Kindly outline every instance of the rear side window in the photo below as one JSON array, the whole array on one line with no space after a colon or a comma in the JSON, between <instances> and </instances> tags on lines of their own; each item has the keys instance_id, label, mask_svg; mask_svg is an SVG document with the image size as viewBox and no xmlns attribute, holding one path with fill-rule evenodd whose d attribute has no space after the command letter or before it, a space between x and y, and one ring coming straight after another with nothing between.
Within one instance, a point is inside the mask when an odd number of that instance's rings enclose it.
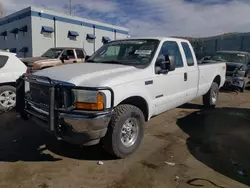
<instances>
[{"instance_id":1,"label":"rear side window","mask_svg":"<svg viewBox=\"0 0 250 188\"><path fill-rule=\"evenodd\" d=\"M77 58L83 59L84 57L85 59L84 52L82 50L76 50Z\"/></svg>"},{"instance_id":2,"label":"rear side window","mask_svg":"<svg viewBox=\"0 0 250 188\"><path fill-rule=\"evenodd\" d=\"M194 61L192 53L188 44L189 43L183 42L181 44L183 48L187 61L188 66L193 66L194 65Z\"/></svg>"},{"instance_id":3,"label":"rear side window","mask_svg":"<svg viewBox=\"0 0 250 188\"><path fill-rule=\"evenodd\" d=\"M7 62L9 58L8 56L4 56L0 55L0 69L4 67Z\"/></svg>"}]
</instances>

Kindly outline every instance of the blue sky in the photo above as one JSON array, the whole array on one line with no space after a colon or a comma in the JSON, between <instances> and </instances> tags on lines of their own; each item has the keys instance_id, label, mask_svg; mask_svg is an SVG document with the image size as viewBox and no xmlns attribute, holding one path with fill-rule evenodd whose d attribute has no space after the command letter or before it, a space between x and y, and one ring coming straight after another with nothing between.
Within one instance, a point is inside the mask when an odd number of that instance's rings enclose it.
<instances>
[{"instance_id":1,"label":"blue sky","mask_svg":"<svg viewBox=\"0 0 250 188\"><path fill-rule=\"evenodd\" d=\"M74 15L122 26L129 28L131 36L194 36L198 37L205 36L210 36L230 32L250 32L250 0L72 0ZM5 8L8 14L26 7L32 5L43 7L54 10L67 13L69 12L68 4L69 0L0 0Z\"/></svg>"}]
</instances>

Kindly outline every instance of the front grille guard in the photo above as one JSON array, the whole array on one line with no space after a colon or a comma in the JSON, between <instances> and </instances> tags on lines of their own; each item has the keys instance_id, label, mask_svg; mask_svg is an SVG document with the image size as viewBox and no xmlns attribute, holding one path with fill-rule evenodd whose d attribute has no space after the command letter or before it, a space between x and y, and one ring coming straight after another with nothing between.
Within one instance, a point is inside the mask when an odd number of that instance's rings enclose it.
<instances>
[{"instance_id":1,"label":"front grille guard","mask_svg":"<svg viewBox=\"0 0 250 188\"><path fill-rule=\"evenodd\" d=\"M39 76L25 73L16 81L16 111L22 115L30 114L35 116L43 120L48 121L50 131L55 131L56 119L56 115L59 113L72 114L77 115L81 115L85 116L89 118L94 118L100 116L106 115L111 113L114 107L114 93L112 89L108 87L84 87L71 85L67 84L59 83L47 77ZM72 108L63 107L59 108L55 106L55 97L56 89L64 88L81 90L98 91L109 91L111 95L111 103L110 108L107 108L102 111L77 111ZM49 105L47 106L43 104L39 104L27 98L25 91L25 82L38 84L39 85L47 86L49 90L49 95L50 99L49 101ZM38 113L33 112L27 108L27 103L34 105L38 108L45 109L48 111L47 117Z\"/></svg>"}]
</instances>

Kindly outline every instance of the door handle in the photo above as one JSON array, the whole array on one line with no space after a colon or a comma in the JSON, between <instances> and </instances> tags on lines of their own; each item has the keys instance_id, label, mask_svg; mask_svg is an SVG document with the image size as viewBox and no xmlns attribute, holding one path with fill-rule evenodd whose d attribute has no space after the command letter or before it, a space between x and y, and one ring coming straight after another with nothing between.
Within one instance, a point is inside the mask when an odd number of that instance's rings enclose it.
<instances>
[{"instance_id":1,"label":"door handle","mask_svg":"<svg viewBox=\"0 0 250 188\"><path fill-rule=\"evenodd\" d=\"M187 73L184 73L184 81L187 81Z\"/></svg>"}]
</instances>

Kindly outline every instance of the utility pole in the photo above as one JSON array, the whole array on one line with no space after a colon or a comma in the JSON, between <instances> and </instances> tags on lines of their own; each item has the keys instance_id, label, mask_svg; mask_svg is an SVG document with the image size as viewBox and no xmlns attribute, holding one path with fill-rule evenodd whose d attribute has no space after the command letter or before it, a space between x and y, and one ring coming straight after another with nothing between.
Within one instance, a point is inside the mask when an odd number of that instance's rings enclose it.
<instances>
[{"instance_id":1,"label":"utility pole","mask_svg":"<svg viewBox=\"0 0 250 188\"><path fill-rule=\"evenodd\" d=\"M3 18L5 16L5 12L3 4L0 2L0 18Z\"/></svg>"},{"instance_id":2,"label":"utility pole","mask_svg":"<svg viewBox=\"0 0 250 188\"><path fill-rule=\"evenodd\" d=\"M72 15L72 0L69 0L70 2L69 1L70 5L70 15Z\"/></svg>"}]
</instances>

